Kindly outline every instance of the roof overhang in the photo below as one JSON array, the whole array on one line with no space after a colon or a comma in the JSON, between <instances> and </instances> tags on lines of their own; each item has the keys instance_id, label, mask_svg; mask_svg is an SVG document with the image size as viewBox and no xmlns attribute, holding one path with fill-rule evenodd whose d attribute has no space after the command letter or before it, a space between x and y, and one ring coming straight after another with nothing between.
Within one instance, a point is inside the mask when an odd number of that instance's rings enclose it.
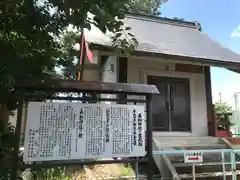
<instances>
[{"instance_id":1,"label":"roof overhang","mask_svg":"<svg viewBox=\"0 0 240 180\"><path fill-rule=\"evenodd\" d=\"M156 53L141 51L135 51L130 55L134 56L138 56L140 57L144 56L145 57L162 58L175 61L181 61L186 63L190 63L199 64L205 66L216 67L220 67L225 68L232 71L237 72L235 73L240 73L240 63L236 62L228 62L224 61L207 59L195 57L189 57L185 56L173 55L161 53ZM91 47L95 49L100 51L109 52L109 54L113 53L114 51L113 47L108 46L104 46L96 44L91 44ZM125 54L121 55L124 56L124 55Z\"/></svg>"},{"instance_id":2,"label":"roof overhang","mask_svg":"<svg viewBox=\"0 0 240 180\"><path fill-rule=\"evenodd\" d=\"M162 57L175 60L193 63L199 63L206 66L212 66L223 67L231 70L235 72L240 72L240 55L225 47L215 41L209 37L206 33L200 32L198 28L192 23L188 22L171 20L164 18L143 16L139 15L127 15L123 21L125 26L131 27L131 33L135 36L138 41L138 46L133 54L135 56ZM85 33L87 41L92 44L95 49L113 52L112 41L111 37L113 34L109 32L105 34L93 25L91 30Z\"/></svg>"}]
</instances>

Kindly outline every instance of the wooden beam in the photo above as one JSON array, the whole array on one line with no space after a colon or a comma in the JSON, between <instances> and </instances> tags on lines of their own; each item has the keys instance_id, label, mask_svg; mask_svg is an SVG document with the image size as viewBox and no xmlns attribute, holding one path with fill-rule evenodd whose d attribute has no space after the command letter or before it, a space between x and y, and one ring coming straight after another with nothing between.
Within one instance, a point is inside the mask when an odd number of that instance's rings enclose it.
<instances>
[{"instance_id":1,"label":"wooden beam","mask_svg":"<svg viewBox=\"0 0 240 180\"><path fill-rule=\"evenodd\" d=\"M128 64L127 60L129 60L125 57L119 57L118 60L118 69L117 73L118 73L117 75L119 84L120 83L127 83L127 79L128 73L127 74L128 69L128 65L127 62ZM127 95L125 94L119 94L118 97L122 103L126 103L127 97Z\"/></svg>"},{"instance_id":2,"label":"wooden beam","mask_svg":"<svg viewBox=\"0 0 240 180\"><path fill-rule=\"evenodd\" d=\"M206 99L207 112L208 128L208 134L211 136L215 136L216 134L216 130L215 125L216 127L214 120L213 107L212 94L211 81L211 77L210 68L209 66L205 66L204 68L205 82Z\"/></svg>"},{"instance_id":3,"label":"wooden beam","mask_svg":"<svg viewBox=\"0 0 240 180\"><path fill-rule=\"evenodd\" d=\"M94 92L99 93L97 92L108 93L119 93L140 94L158 94L159 92L155 85L136 84L116 83L104 82L84 81L68 80L64 80L48 79L44 80L26 79L21 81L17 81L16 86L14 87L22 89L41 90L49 90L59 92L80 92L78 91Z\"/></svg>"},{"instance_id":4,"label":"wooden beam","mask_svg":"<svg viewBox=\"0 0 240 180\"><path fill-rule=\"evenodd\" d=\"M127 83L127 75L128 75L127 73L128 69L127 58L123 57L119 57L118 60L118 82L121 83Z\"/></svg>"},{"instance_id":5,"label":"wooden beam","mask_svg":"<svg viewBox=\"0 0 240 180\"><path fill-rule=\"evenodd\" d=\"M176 63L175 67L175 71L182 72L197 73L203 73L203 66L188 64Z\"/></svg>"}]
</instances>

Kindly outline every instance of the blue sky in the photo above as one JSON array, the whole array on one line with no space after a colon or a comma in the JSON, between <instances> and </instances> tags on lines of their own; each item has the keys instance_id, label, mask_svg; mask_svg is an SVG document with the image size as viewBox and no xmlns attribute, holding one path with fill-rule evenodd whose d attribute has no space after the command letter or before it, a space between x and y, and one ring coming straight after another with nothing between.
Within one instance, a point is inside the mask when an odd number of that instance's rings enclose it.
<instances>
[{"instance_id":1,"label":"blue sky","mask_svg":"<svg viewBox=\"0 0 240 180\"><path fill-rule=\"evenodd\" d=\"M217 0L168 0L168 2L163 4L161 8L162 16L171 18L176 17L191 21L199 21L201 24L204 32L208 33L209 36L223 45L240 54L240 33L239 34L237 30L239 26L239 32L240 32L240 13L239 15L240 0L223 1ZM213 99L214 101L219 100L219 92L221 92L223 101L227 101L229 104L233 105L233 95L235 91L240 91L240 74L235 73L219 68L211 68L212 76L212 83Z\"/></svg>"}]
</instances>

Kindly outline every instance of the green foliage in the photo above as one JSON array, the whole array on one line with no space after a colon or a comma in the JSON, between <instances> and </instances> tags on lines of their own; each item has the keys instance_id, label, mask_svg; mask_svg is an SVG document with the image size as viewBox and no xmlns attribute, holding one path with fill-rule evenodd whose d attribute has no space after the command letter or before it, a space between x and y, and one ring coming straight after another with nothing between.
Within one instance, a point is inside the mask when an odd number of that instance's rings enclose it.
<instances>
[{"instance_id":1,"label":"green foliage","mask_svg":"<svg viewBox=\"0 0 240 180\"><path fill-rule=\"evenodd\" d=\"M90 29L92 23L93 24L104 32L108 31L114 34L121 32L123 24L122 20L124 17L123 11L128 11L128 0L114 0L110 1L94 0L82 1L70 0L66 1L60 0L30 0L26 1L22 0L17 0L13 2L8 0L2 0L0 4L0 19L1 23L0 34L0 51L1 55L0 68L0 103L7 103L11 97L11 93L14 89L14 85L17 79L55 77L56 75L55 68L57 58L64 56L61 45L59 43L54 37L58 37L60 32L61 32L70 24L76 27L86 28ZM125 39L117 38L119 39L114 39L115 44L122 45L125 47L131 46L127 44ZM90 12L93 16L92 18L88 17ZM129 32L129 28L124 30Z\"/></svg>"},{"instance_id":2,"label":"green foliage","mask_svg":"<svg viewBox=\"0 0 240 180\"><path fill-rule=\"evenodd\" d=\"M232 107L225 102L216 102L215 105L215 110L217 114L223 114L232 113Z\"/></svg>"},{"instance_id":3,"label":"green foliage","mask_svg":"<svg viewBox=\"0 0 240 180\"><path fill-rule=\"evenodd\" d=\"M13 92L16 79L31 78L33 77L38 78L42 78L54 75L55 58L60 54L58 47L51 36L48 32L53 32L55 26L51 26L52 17L47 12L47 11L39 7L35 1L26 1L18 0L13 2L5 0L1 1L0 10L1 14L0 15L1 26L0 33L0 42L1 46L0 51L1 56L0 67L0 104L7 104L10 110L16 108L15 101L10 101L13 94Z\"/></svg>"},{"instance_id":4,"label":"green foliage","mask_svg":"<svg viewBox=\"0 0 240 180\"><path fill-rule=\"evenodd\" d=\"M127 0L113 0L109 1L95 0L82 1L70 0L66 1L62 0L17 0L13 2L8 0L2 0L0 4L0 19L1 23L0 34L1 55L0 68L0 103L7 104L14 110L16 107L13 102L8 103L14 89L14 86L17 79L32 78L56 77L55 67L57 59L62 59L71 58L69 54L70 50L69 47L64 47L66 51L62 50L63 48L55 38L61 32L70 24L76 27L86 28L91 29L91 23L104 32L108 31L113 33L113 46L117 49L119 53L125 53L132 52L137 45L137 41L131 33L129 27L123 27L124 11L145 13L147 14L158 15L160 4L166 0L137 0L133 1ZM65 66L72 67L71 61L65 61ZM72 44L71 40L65 37L64 41L70 41L66 44ZM69 69L64 73L69 77ZM75 34L67 35L73 39ZM90 12L93 16L92 18L88 17Z\"/></svg>"},{"instance_id":5,"label":"green foliage","mask_svg":"<svg viewBox=\"0 0 240 180\"><path fill-rule=\"evenodd\" d=\"M13 151L14 143L13 138L14 140L14 136L15 128L9 124L6 128L1 130L0 133L0 163L3 164L11 163L11 159ZM1 178L6 179L6 177L10 175L10 172L5 169L0 169L0 179L1 180Z\"/></svg>"},{"instance_id":6,"label":"green foliage","mask_svg":"<svg viewBox=\"0 0 240 180\"><path fill-rule=\"evenodd\" d=\"M72 180L72 175L69 173L68 173L66 168L54 167L56 168L34 170L26 169L21 175L23 180Z\"/></svg>"},{"instance_id":7,"label":"green foliage","mask_svg":"<svg viewBox=\"0 0 240 180\"><path fill-rule=\"evenodd\" d=\"M76 44L78 39L79 39L81 34L80 31L75 32L73 31L66 31L66 30L62 32L62 33L58 38L61 46L61 50L62 54L58 59L57 63L57 67L58 67L60 72L64 79L71 80L76 80L76 73L77 69L76 65L79 60L79 51L73 48Z\"/></svg>"},{"instance_id":8,"label":"green foliage","mask_svg":"<svg viewBox=\"0 0 240 180\"><path fill-rule=\"evenodd\" d=\"M92 24L96 26L105 33L107 30L114 33L114 36L112 37L113 45L115 51L119 56L123 55L128 56L133 52L138 44L137 40L131 32L131 27L125 26L122 20L124 17L124 13L121 13L126 11L130 12L137 13L152 15L160 15L160 5L165 2L167 2L167 0L120 0L115 0L111 3L119 2L117 4L109 6L105 9L94 8L88 12L92 13L94 22ZM63 77L66 79L76 79L76 74L74 73L82 67L76 67L76 61L78 61L79 52L73 49L73 46L77 43L80 38L80 34L81 30L76 27L81 27L90 28L90 24L91 16L88 16L89 20L86 24L79 24L75 27L75 31L68 31L65 29L63 30L58 38L59 43L60 41L62 55L58 58L58 67L61 69ZM107 19L101 21L101 15ZM117 6L118 8L112 9L112 7ZM116 15L117 20L112 18ZM85 2L88 4L92 3L91 2ZM95 1L96 4L99 1ZM108 13L113 13L111 15ZM78 2L77 4L82 3Z\"/></svg>"},{"instance_id":9,"label":"green foliage","mask_svg":"<svg viewBox=\"0 0 240 180\"><path fill-rule=\"evenodd\" d=\"M143 14L154 15L159 16L160 14L160 7L162 3L167 2L167 0L132 0L131 2L130 0L129 6L129 10L130 12Z\"/></svg>"},{"instance_id":10,"label":"green foliage","mask_svg":"<svg viewBox=\"0 0 240 180\"><path fill-rule=\"evenodd\" d=\"M232 114L232 107L226 103L224 102L219 102L215 103L215 110L217 123L218 122L224 123L222 125L218 125L218 129L229 129L232 124L230 118L230 117Z\"/></svg>"},{"instance_id":11,"label":"green foliage","mask_svg":"<svg viewBox=\"0 0 240 180\"><path fill-rule=\"evenodd\" d=\"M119 168L119 172L118 176L120 177L127 176L133 176L133 170L131 165L130 164L126 164L129 166L125 167L123 164L119 164L118 166Z\"/></svg>"},{"instance_id":12,"label":"green foliage","mask_svg":"<svg viewBox=\"0 0 240 180\"><path fill-rule=\"evenodd\" d=\"M0 20L1 24L0 33L0 52L1 56L0 63L0 104L7 104L9 110L16 109L16 101L12 98L16 96L14 87L17 79L40 78L58 78L57 73L55 70L56 65L65 67L63 74L65 78L67 77L74 78L70 76L72 68L76 68L73 61L75 56L76 51L72 50L72 46L77 40L80 34L69 33L59 42L59 38L62 32L71 24L78 28L78 33L84 28L90 29L92 24L104 32L108 31L113 33L113 46L117 49L121 49L121 53L125 53L133 51L138 42L131 33L130 27L123 27L124 11L143 12L156 15L158 14L160 2L159 0L151 1L141 1L130 4L128 0L50 0L17 0L13 1L7 0L1 0L0 5ZM1 145L6 142L13 142L13 132L9 129L6 131L1 131ZM0 156L6 158L6 152L12 152L11 145L4 145L0 152ZM45 93L33 92L41 97ZM53 173L57 170L49 171L44 173ZM92 18L88 17L90 12L93 16ZM0 116L0 124L2 120Z\"/></svg>"},{"instance_id":13,"label":"green foliage","mask_svg":"<svg viewBox=\"0 0 240 180\"><path fill-rule=\"evenodd\" d=\"M19 79L38 78L56 78L57 74L55 70L56 64L59 59L72 59L71 50L70 46L65 46L72 44L74 38L75 42L75 35L70 34L69 38L65 37L63 46L55 37L59 37L61 32L70 24L77 28L81 31L79 27L90 29L92 23L104 32L109 31L115 34L122 31L124 14L121 12L129 10L125 7L129 0L113 0L109 1L95 0L79 1L73 0L17 0L13 1L7 0L1 0L0 5L0 20L1 24L0 33L0 52L1 56L0 63L0 104L6 104L9 110L15 110L17 103L13 97L17 96L14 88L17 80ZM0 150L1 159L7 159L6 153L11 151L11 145L4 144L4 148L2 147L4 142L14 142L12 134L9 130L1 132L1 152ZM116 43L121 44L121 41L125 42L125 39L114 39ZM1 113L0 116L0 125L2 129L3 121ZM33 92L41 97L46 93ZM89 13L93 14L93 19L89 18ZM65 61L71 64L72 61ZM124 30L129 32L129 28ZM68 63L64 65L70 67ZM68 71L66 69L66 77ZM127 47L126 43L123 44Z\"/></svg>"},{"instance_id":14,"label":"green foliage","mask_svg":"<svg viewBox=\"0 0 240 180\"><path fill-rule=\"evenodd\" d=\"M0 159L1 159L7 154L9 154L9 152L12 152L13 143L14 143L12 140L14 137L15 128L13 126L9 125L4 130L0 132Z\"/></svg>"}]
</instances>

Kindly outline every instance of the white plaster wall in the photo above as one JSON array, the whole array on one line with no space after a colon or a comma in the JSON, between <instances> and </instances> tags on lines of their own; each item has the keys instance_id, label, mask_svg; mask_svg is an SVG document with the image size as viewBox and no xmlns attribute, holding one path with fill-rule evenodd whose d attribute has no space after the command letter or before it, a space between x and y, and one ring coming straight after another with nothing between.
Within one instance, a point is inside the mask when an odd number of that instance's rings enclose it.
<instances>
[{"instance_id":1,"label":"white plaster wall","mask_svg":"<svg viewBox=\"0 0 240 180\"><path fill-rule=\"evenodd\" d=\"M97 69L85 69L83 73L83 77L84 81L100 81L100 74L99 69L95 68Z\"/></svg>"},{"instance_id":2,"label":"white plaster wall","mask_svg":"<svg viewBox=\"0 0 240 180\"><path fill-rule=\"evenodd\" d=\"M168 136L207 136L208 134L207 112L206 107L205 86L204 73L189 73L175 72L175 62L168 60L169 61L162 59L156 60L132 58L128 60L128 83L142 83L147 84L147 75L159 76L185 78L189 78L190 86L190 93L191 101L190 99L191 107L191 118L192 132L186 133L188 132L154 132L154 135L159 136L157 135Z\"/></svg>"},{"instance_id":3,"label":"white plaster wall","mask_svg":"<svg viewBox=\"0 0 240 180\"><path fill-rule=\"evenodd\" d=\"M117 82L118 80L118 75L117 71L118 67L118 60L116 56L109 56L106 61L102 66L101 73L101 81L106 82ZM116 95L104 94L103 93L102 98L116 98Z\"/></svg>"},{"instance_id":4,"label":"white plaster wall","mask_svg":"<svg viewBox=\"0 0 240 180\"><path fill-rule=\"evenodd\" d=\"M115 56L109 56L106 61L102 66L102 70L101 71L102 75L101 76L101 80L105 82L117 82L117 57Z\"/></svg>"}]
</instances>

